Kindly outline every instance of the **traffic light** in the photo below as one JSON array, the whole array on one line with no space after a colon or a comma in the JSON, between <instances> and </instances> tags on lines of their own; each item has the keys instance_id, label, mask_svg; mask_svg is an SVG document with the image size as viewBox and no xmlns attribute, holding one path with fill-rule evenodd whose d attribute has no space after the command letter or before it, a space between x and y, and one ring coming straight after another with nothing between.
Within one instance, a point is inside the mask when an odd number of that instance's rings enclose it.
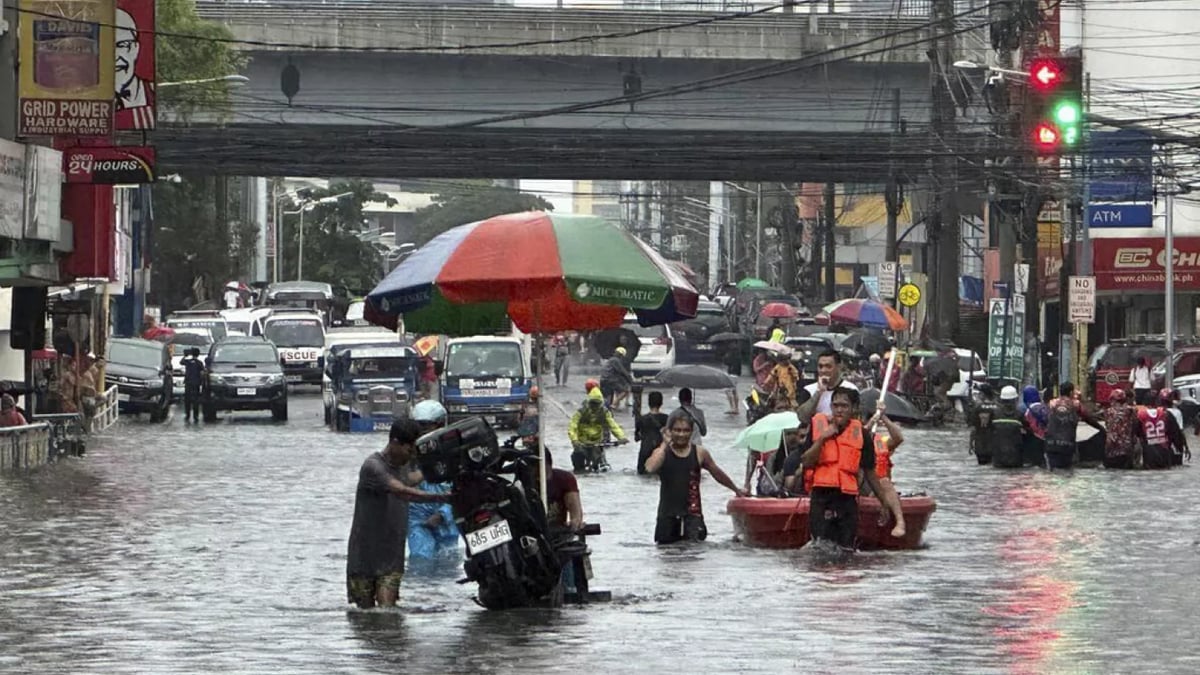
<instances>
[{"instance_id":1,"label":"traffic light","mask_svg":"<svg viewBox=\"0 0 1200 675\"><path fill-rule=\"evenodd\" d=\"M1029 74L1027 102L1027 127L1034 151L1040 154L1058 154L1077 150L1083 135L1082 65L1080 57L1054 56L1039 56L1030 60L1026 68Z\"/></svg>"}]
</instances>

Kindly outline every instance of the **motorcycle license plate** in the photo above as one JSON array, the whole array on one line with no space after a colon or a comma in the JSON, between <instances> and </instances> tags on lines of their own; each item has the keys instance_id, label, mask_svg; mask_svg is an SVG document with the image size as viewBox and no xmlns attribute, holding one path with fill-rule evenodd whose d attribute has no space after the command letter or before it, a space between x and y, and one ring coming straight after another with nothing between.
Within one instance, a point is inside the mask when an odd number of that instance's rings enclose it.
<instances>
[{"instance_id":1,"label":"motorcycle license plate","mask_svg":"<svg viewBox=\"0 0 1200 675\"><path fill-rule=\"evenodd\" d=\"M256 388L250 387L252 388L237 388L237 395L242 396L254 396L256 393Z\"/></svg>"},{"instance_id":2,"label":"motorcycle license plate","mask_svg":"<svg viewBox=\"0 0 1200 675\"><path fill-rule=\"evenodd\" d=\"M486 527L466 534L467 551L472 556L513 540L508 522L504 519Z\"/></svg>"}]
</instances>

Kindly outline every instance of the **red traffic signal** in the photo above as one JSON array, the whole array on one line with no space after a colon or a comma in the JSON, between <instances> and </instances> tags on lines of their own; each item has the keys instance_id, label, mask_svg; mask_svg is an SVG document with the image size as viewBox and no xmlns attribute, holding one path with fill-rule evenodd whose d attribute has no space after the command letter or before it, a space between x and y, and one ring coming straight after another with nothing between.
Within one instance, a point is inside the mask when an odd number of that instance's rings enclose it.
<instances>
[{"instance_id":1,"label":"red traffic signal","mask_svg":"<svg viewBox=\"0 0 1200 675\"><path fill-rule=\"evenodd\" d=\"M1030 78L1030 85L1041 91L1050 91L1056 89L1064 83L1064 73L1062 65L1058 59L1045 58L1032 61L1029 66Z\"/></svg>"},{"instance_id":2,"label":"red traffic signal","mask_svg":"<svg viewBox=\"0 0 1200 675\"><path fill-rule=\"evenodd\" d=\"M1060 139L1060 134L1058 130L1054 125L1046 123L1041 123L1036 126L1034 130L1033 139L1035 143L1040 149L1051 150L1058 146Z\"/></svg>"}]
</instances>

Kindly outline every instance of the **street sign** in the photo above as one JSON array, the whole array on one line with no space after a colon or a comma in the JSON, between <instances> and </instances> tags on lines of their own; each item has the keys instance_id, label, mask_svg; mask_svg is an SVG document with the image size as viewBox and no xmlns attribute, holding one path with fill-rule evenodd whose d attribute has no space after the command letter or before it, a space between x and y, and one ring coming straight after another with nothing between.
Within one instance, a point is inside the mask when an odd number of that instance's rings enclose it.
<instances>
[{"instance_id":1,"label":"street sign","mask_svg":"<svg viewBox=\"0 0 1200 675\"><path fill-rule=\"evenodd\" d=\"M920 290L915 284L907 283L900 287L898 291L898 299L903 306L912 307L918 304L921 298L921 294Z\"/></svg>"},{"instance_id":2,"label":"street sign","mask_svg":"<svg viewBox=\"0 0 1200 675\"><path fill-rule=\"evenodd\" d=\"M1089 228L1117 228L1121 227L1138 228L1148 228L1153 226L1153 219L1152 206L1148 203L1138 203L1136 204L1089 204L1085 211L1085 222Z\"/></svg>"},{"instance_id":3,"label":"street sign","mask_svg":"<svg viewBox=\"0 0 1200 675\"><path fill-rule=\"evenodd\" d=\"M1024 314L1026 310L1025 296L1022 294L1018 294L1012 297L1012 311L1016 313Z\"/></svg>"},{"instance_id":4,"label":"street sign","mask_svg":"<svg viewBox=\"0 0 1200 675\"><path fill-rule=\"evenodd\" d=\"M1068 307L1069 323L1095 323L1096 287L1095 277L1089 276L1072 276L1069 278Z\"/></svg>"},{"instance_id":5,"label":"street sign","mask_svg":"<svg viewBox=\"0 0 1200 675\"><path fill-rule=\"evenodd\" d=\"M991 299L989 306L988 351L987 372L990 379L1005 377L1021 380L1024 373L1024 312L1009 311L1006 300L1002 298ZM1013 308L1017 307L1014 301Z\"/></svg>"},{"instance_id":6,"label":"street sign","mask_svg":"<svg viewBox=\"0 0 1200 675\"><path fill-rule=\"evenodd\" d=\"M1028 292L1029 284L1030 268L1027 263L1018 263L1014 265L1014 277L1015 293L1023 295Z\"/></svg>"},{"instance_id":7,"label":"street sign","mask_svg":"<svg viewBox=\"0 0 1200 675\"><path fill-rule=\"evenodd\" d=\"M1006 297L1008 294L1008 283L1003 281L992 281L992 289L998 297Z\"/></svg>"},{"instance_id":8,"label":"street sign","mask_svg":"<svg viewBox=\"0 0 1200 675\"><path fill-rule=\"evenodd\" d=\"M896 288L898 265L896 262L880 262L878 272L878 287L880 296L884 298L893 298L896 294Z\"/></svg>"}]
</instances>

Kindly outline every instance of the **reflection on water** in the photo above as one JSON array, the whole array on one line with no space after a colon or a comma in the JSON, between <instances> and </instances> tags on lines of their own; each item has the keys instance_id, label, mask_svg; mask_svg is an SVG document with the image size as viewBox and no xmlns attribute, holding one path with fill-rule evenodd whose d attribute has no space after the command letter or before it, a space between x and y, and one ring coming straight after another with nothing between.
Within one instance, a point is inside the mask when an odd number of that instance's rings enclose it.
<instances>
[{"instance_id":1,"label":"reflection on water","mask_svg":"<svg viewBox=\"0 0 1200 675\"><path fill-rule=\"evenodd\" d=\"M1191 647L1198 516L1191 500L1191 468L1163 473L1087 470L1051 475L1035 470L1002 471L976 465L959 430L913 430L897 455L896 479L902 491L928 490L940 502L921 551L831 557L816 551L764 551L736 544L723 505L729 493L706 477L703 489L710 541L698 546L656 547L651 543L658 483L632 473L634 446L617 447L609 458L620 471L580 480L586 517L603 526L604 534L591 539L596 588L614 591L611 604L489 614L472 603L473 587L455 583L462 572L456 559L425 561L407 571L399 610L350 611L344 603L344 556L358 466L382 437L324 432L319 397L295 396L286 426L227 419L213 426L124 421L83 458L27 475L0 478L0 669L16 672L484 672L538 671L675 672L701 664L709 672L1121 672L1200 672L1200 658ZM727 446L739 428L715 414L709 445L725 471L739 472L744 458ZM565 446L565 418L548 414L551 447ZM713 411L725 404L720 393L701 392L699 403Z\"/></svg>"}]
</instances>

